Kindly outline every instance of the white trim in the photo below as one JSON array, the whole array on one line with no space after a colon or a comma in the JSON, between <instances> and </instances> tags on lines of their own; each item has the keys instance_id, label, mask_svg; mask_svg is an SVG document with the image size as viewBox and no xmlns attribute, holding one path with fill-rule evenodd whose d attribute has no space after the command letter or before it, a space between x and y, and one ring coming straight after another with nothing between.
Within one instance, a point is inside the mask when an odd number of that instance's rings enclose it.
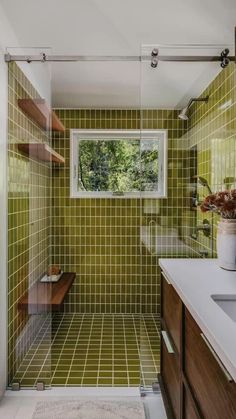
<instances>
[{"instance_id":1,"label":"white trim","mask_svg":"<svg viewBox=\"0 0 236 419\"><path fill-rule=\"evenodd\" d=\"M140 387L97 387L55 387L46 390L42 392L28 389L24 390L23 388L20 392L13 392L12 390L8 390L5 392L5 396L10 397L36 397L40 398L49 397L64 397L68 396L75 397L133 397L140 397Z\"/></svg>"},{"instance_id":2,"label":"white trim","mask_svg":"<svg viewBox=\"0 0 236 419\"><path fill-rule=\"evenodd\" d=\"M70 198L119 198L123 199L132 198L167 198L167 162L168 140L168 132L166 129L148 130L111 130L113 129L101 130L71 129L70 132ZM124 193L123 195L115 194L111 192L86 192L77 190L78 168L78 149L77 145L78 139L78 135L85 139L87 138L96 140L98 139L109 140L111 139L116 140L120 140L120 137L142 139L154 139L158 134L162 134L164 139L160 142L159 159L160 182L161 188L158 192L134 192Z\"/></svg>"}]
</instances>

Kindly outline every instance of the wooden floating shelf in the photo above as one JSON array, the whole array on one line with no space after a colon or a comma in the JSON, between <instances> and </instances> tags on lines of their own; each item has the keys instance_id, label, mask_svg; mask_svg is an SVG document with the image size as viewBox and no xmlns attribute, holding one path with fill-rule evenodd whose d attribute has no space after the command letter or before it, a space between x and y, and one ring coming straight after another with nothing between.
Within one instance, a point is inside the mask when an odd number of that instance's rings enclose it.
<instances>
[{"instance_id":1,"label":"wooden floating shelf","mask_svg":"<svg viewBox=\"0 0 236 419\"><path fill-rule=\"evenodd\" d=\"M64 299L72 286L77 274L69 272L70 273L63 273L61 277L58 282L54 283L47 283L38 281L25 293L18 303L18 309L23 310L27 310L28 314L36 314L46 312L56 311L60 311L63 307Z\"/></svg>"},{"instance_id":2,"label":"wooden floating shelf","mask_svg":"<svg viewBox=\"0 0 236 419\"><path fill-rule=\"evenodd\" d=\"M50 109L44 99L18 99L18 106L22 109L24 113L37 123L40 127L46 130L49 130L51 124L51 130L59 132L64 132L65 128L64 126L54 111Z\"/></svg>"},{"instance_id":3,"label":"wooden floating shelf","mask_svg":"<svg viewBox=\"0 0 236 419\"><path fill-rule=\"evenodd\" d=\"M22 152L28 156L38 160L40 161L53 163L60 164L64 164L65 162L65 158L63 157L55 151L48 145L44 143L22 143L18 144L18 149Z\"/></svg>"}]
</instances>

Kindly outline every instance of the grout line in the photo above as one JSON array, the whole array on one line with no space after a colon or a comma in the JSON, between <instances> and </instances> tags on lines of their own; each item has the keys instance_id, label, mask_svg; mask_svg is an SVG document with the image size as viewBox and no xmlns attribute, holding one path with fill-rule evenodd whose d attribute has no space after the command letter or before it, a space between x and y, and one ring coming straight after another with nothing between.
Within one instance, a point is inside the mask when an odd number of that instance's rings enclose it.
<instances>
[{"instance_id":1,"label":"grout line","mask_svg":"<svg viewBox=\"0 0 236 419\"><path fill-rule=\"evenodd\" d=\"M136 340L138 352L139 359L140 371L140 375L139 379L141 385L142 384L143 378L143 368L141 360L140 345L141 339L141 335L140 330L141 332L142 315L139 316L139 334L137 334L136 324L135 320L135 316L133 314L132 316L133 324Z\"/></svg>"},{"instance_id":2,"label":"grout line","mask_svg":"<svg viewBox=\"0 0 236 419\"><path fill-rule=\"evenodd\" d=\"M111 371L112 379L112 385L114 388L114 383L115 367L115 358L114 337L114 317L112 314L112 367Z\"/></svg>"},{"instance_id":3,"label":"grout line","mask_svg":"<svg viewBox=\"0 0 236 419\"><path fill-rule=\"evenodd\" d=\"M101 365L101 356L102 352L103 338L103 334L104 318L104 314L102 317L101 334L100 340L99 355L99 359L97 375L97 387L99 384L100 373Z\"/></svg>"},{"instance_id":4,"label":"grout line","mask_svg":"<svg viewBox=\"0 0 236 419\"><path fill-rule=\"evenodd\" d=\"M123 318L123 332L124 338L125 354L126 366L127 372L128 386L130 385L129 368L127 353L127 349L126 332L125 321L124 316L122 316Z\"/></svg>"},{"instance_id":5,"label":"grout line","mask_svg":"<svg viewBox=\"0 0 236 419\"><path fill-rule=\"evenodd\" d=\"M94 319L94 315L92 315L92 317L90 325L90 330L87 343L87 348L85 360L84 364L84 368L82 376L81 385L82 387L83 383L85 376L86 366L88 358L89 350L90 340L91 342L92 331Z\"/></svg>"},{"instance_id":6,"label":"grout line","mask_svg":"<svg viewBox=\"0 0 236 419\"><path fill-rule=\"evenodd\" d=\"M59 364L62 354L64 348L66 344L69 334L69 332L71 327L71 323L70 321L70 325L67 331L67 333L65 337L64 342L62 345L60 352L60 355L58 356L58 360L54 370L54 374L53 374L52 378L51 382L52 380L52 383L55 376L56 370ZM60 325L63 324L63 321L66 315L64 312L62 319L60 323ZM60 327L58 327L58 332L60 331ZM73 318L74 316L76 314L73 314ZM54 340L55 342L55 339Z\"/></svg>"},{"instance_id":7,"label":"grout line","mask_svg":"<svg viewBox=\"0 0 236 419\"><path fill-rule=\"evenodd\" d=\"M75 358L75 355L78 343L79 343L80 333L82 329L84 319L85 315L83 315L81 321L79 330L77 336L76 342L74 348L74 353L73 353L71 362L70 367L68 371L68 373L65 385L67 386L68 384L68 379L70 378L70 374L72 369L72 365ZM73 324L74 316L73 318L72 322ZM76 313L73 315L76 316Z\"/></svg>"},{"instance_id":8,"label":"grout line","mask_svg":"<svg viewBox=\"0 0 236 419\"><path fill-rule=\"evenodd\" d=\"M64 317L65 313L63 313L63 315L61 317L60 323L61 324L57 325L57 328L55 334L54 334L51 346L51 353L53 353L53 345L55 342L57 336L60 329L60 327L63 322ZM52 371L51 381L51 383L53 379L55 374L56 366L55 364L54 371ZM55 318L53 315L52 320L52 324L53 326L53 321L54 317L56 320L58 316L56 314Z\"/></svg>"}]
</instances>

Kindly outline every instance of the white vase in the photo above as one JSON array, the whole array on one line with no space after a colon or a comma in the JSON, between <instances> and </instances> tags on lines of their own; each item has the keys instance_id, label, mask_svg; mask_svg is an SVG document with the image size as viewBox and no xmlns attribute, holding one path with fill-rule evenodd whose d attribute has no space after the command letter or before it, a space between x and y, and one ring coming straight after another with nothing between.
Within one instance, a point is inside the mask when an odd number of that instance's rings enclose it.
<instances>
[{"instance_id":1,"label":"white vase","mask_svg":"<svg viewBox=\"0 0 236 419\"><path fill-rule=\"evenodd\" d=\"M228 270L236 270L236 219L222 219L218 224L217 241L217 245L218 263L221 268Z\"/></svg>"}]
</instances>

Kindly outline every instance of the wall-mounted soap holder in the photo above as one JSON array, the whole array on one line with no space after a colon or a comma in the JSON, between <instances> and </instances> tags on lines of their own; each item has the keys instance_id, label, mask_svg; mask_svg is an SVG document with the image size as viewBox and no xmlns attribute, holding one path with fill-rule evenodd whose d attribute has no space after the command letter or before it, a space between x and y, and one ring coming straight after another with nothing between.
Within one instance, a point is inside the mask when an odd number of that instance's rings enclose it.
<instances>
[{"instance_id":1,"label":"wall-mounted soap holder","mask_svg":"<svg viewBox=\"0 0 236 419\"><path fill-rule=\"evenodd\" d=\"M63 273L63 271L62 271L57 275L52 275L48 276L46 273L41 279L40 282L52 283L57 282L59 281Z\"/></svg>"}]
</instances>

